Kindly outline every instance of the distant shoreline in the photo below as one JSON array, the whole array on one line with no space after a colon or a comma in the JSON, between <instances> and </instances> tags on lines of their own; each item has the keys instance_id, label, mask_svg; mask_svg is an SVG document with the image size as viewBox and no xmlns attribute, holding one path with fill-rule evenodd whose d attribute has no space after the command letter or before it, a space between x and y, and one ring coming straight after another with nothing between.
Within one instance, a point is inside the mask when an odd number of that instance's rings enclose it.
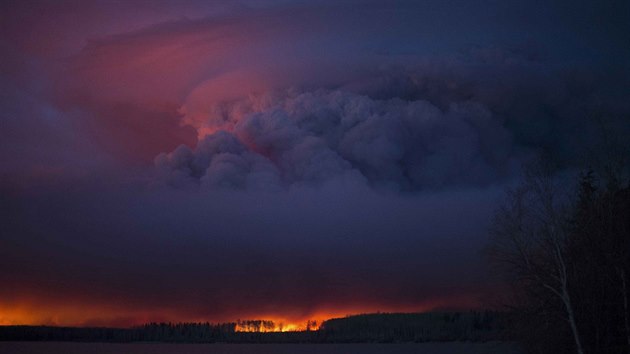
<instances>
[{"instance_id":1,"label":"distant shoreline","mask_svg":"<svg viewBox=\"0 0 630 354\"><path fill-rule=\"evenodd\" d=\"M293 344L344 343L415 343L438 342L500 342L509 341L505 334L507 317L505 313L489 311L461 312L373 314L356 315L325 321L318 330L283 332L236 332L234 323L213 324L209 323L153 323L131 328L34 326L24 325L0 326L0 342L77 342L100 343L213 343L236 344L272 344L289 343Z\"/></svg>"}]
</instances>

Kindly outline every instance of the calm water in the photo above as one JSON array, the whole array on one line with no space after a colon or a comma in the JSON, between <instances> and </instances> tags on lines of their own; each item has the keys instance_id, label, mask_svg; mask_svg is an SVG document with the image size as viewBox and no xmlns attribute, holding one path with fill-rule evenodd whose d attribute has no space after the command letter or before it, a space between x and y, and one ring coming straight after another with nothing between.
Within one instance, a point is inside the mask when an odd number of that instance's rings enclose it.
<instances>
[{"instance_id":1,"label":"calm water","mask_svg":"<svg viewBox=\"0 0 630 354\"><path fill-rule=\"evenodd\" d=\"M21 342L0 342L0 353L5 354L162 354L245 354L253 353L258 354L410 354L414 353L429 354L518 354L513 345L506 343L432 343L410 344L179 344L145 343L120 344L110 343L69 343L57 342L53 343Z\"/></svg>"}]
</instances>

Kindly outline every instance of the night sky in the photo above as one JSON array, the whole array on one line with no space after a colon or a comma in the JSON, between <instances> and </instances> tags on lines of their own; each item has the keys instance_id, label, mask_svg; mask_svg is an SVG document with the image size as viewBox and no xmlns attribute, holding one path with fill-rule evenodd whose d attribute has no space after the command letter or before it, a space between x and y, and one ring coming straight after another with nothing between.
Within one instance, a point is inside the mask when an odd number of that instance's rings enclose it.
<instances>
[{"instance_id":1,"label":"night sky","mask_svg":"<svg viewBox=\"0 0 630 354\"><path fill-rule=\"evenodd\" d=\"M2 1L0 14L0 324L37 324L126 326L152 321L227 321L262 318L296 322L364 312L483 308L502 286L486 264L483 253L492 216L508 187L518 181L523 164L542 153L556 161L558 178L576 172L598 145L598 132L611 131L630 137L630 3L626 1L175 1L76 1Z\"/></svg>"}]
</instances>

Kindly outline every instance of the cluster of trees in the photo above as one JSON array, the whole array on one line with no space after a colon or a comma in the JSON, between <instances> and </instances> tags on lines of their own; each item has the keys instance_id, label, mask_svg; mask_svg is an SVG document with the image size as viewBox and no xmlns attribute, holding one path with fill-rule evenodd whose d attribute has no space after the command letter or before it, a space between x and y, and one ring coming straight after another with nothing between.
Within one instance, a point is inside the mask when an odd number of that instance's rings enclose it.
<instances>
[{"instance_id":1,"label":"cluster of trees","mask_svg":"<svg viewBox=\"0 0 630 354\"><path fill-rule=\"evenodd\" d=\"M321 333L328 341L335 342L418 342L441 341L479 341L502 340L507 326L507 317L505 313L490 311L472 311L464 312L438 313L440 312L422 313L366 314L325 321L320 328Z\"/></svg>"},{"instance_id":2,"label":"cluster of trees","mask_svg":"<svg viewBox=\"0 0 630 354\"><path fill-rule=\"evenodd\" d=\"M539 162L528 169L521 185L510 191L508 200L496 215L493 230L492 255L511 280L513 295L510 304L513 320L512 335L521 341L529 353L574 353L583 354L606 353L630 353L630 314L629 310L630 276L630 184L623 177L623 168L608 168L599 173L590 170L584 171L572 187L567 187L567 179L555 177L547 163Z\"/></svg>"},{"instance_id":3,"label":"cluster of trees","mask_svg":"<svg viewBox=\"0 0 630 354\"><path fill-rule=\"evenodd\" d=\"M273 321L265 320L238 320L236 323L236 331L255 332L270 332L275 330L276 326Z\"/></svg>"},{"instance_id":4,"label":"cluster of trees","mask_svg":"<svg viewBox=\"0 0 630 354\"><path fill-rule=\"evenodd\" d=\"M498 340L505 327L504 314L493 312L468 312L462 313L390 314L374 314L351 316L323 322L318 330L310 330L318 324L310 322L306 330L289 332L238 332L239 326L262 329L275 325L270 321L240 321L232 323L215 324L207 323L153 323L129 329L56 327L44 326L0 326L0 341L77 341L100 342L173 342L206 343L221 342L244 343L336 343L359 342L410 342L467 340L472 341Z\"/></svg>"}]
</instances>

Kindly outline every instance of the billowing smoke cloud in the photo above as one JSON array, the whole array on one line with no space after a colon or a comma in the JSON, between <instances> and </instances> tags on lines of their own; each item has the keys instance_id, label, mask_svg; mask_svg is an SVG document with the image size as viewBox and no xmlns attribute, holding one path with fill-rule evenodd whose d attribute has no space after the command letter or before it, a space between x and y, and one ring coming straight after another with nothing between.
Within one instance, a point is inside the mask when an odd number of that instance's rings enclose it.
<instances>
[{"instance_id":1,"label":"billowing smoke cloud","mask_svg":"<svg viewBox=\"0 0 630 354\"><path fill-rule=\"evenodd\" d=\"M630 105L622 93L630 88L627 74L623 70L586 67L556 67L548 63L540 63L522 50L493 50L473 50L465 57L448 64L432 63L376 71L362 80L348 80L335 89L305 89L293 88L249 95L243 98L214 102L211 90L206 97L211 104L202 107L199 93L189 97L182 109L184 122L197 130L200 140L195 149L182 146L172 153L159 155L155 161L164 181L172 185L196 184L207 187L210 180L232 188L258 188L265 185L275 188L297 184L316 184L328 179L351 176L372 186L408 191L468 186L486 186L504 182L517 174L520 165L538 153L548 154L563 169L581 166L607 133L619 137L629 134L627 120L630 115ZM264 170L264 183L258 185L256 176Z\"/></svg>"},{"instance_id":2,"label":"billowing smoke cloud","mask_svg":"<svg viewBox=\"0 0 630 354\"><path fill-rule=\"evenodd\" d=\"M284 185L315 184L334 178L354 178L367 181L372 185L390 187L403 190L414 190L459 185L487 185L508 174L512 162L512 136L485 106L471 102L453 103L444 111L425 100L405 101L400 99L376 100L362 95L336 90L319 90L306 92L290 91L250 98L220 105L203 128L218 131L203 138L194 151L182 145L169 155L163 154L157 157L156 164L169 184L182 186L187 183L196 183L205 186L224 186L238 188L280 187Z\"/></svg>"},{"instance_id":3,"label":"billowing smoke cloud","mask_svg":"<svg viewBox=\"0 0 630 354\"><path fill-rule=\"evenodd\" d=\"M597 145L598 135L630 136L630 104L629 47L621 44L628 32L627 3L572 3L568 12L562 2L531 5L525 1L451 4L439 1L285 3L249 1L224 7L197 2L115 3L8 3L1 5L1 63L0 216L5 223L0 232L0 284L0 323L128 324L154 320L220 320L264 316L301 320L310 316L367 311L425 310L430 308L480 306L478 295L491 287L479 254L491 215L505 185L513 182L522 163L541 151L555 159L561 171L576 169Z\"/></svg>"},{"instance_id":4,"label":"billowing smoke cloud","mask_svg":"<svg viewBox=\"0 0 630 354\"><path fill-rule=\"evenodd\" d=\"M627 88L627 67L623 53L609 48L595 34L577 40L559 28L558 19L550 15L562 11L549 4L549 18L526 7L489 7L485 8L449 7L430 2L424 5L402 2L390 7L371 2L358 7L348 4L297 5L242 9L225 15L221 12L189 20L176 20L89 41L80 51L65 60L62 71L54 75L56 99L65 110L79 110L85 114L82 124L98 143L120 158L134 157L149 161L162 152L169 152L182 143L194 147L195 140L215 131L222 119L238 119L240 115L273 107L241 107L242 112L215 112L252 94L270 97L269 92L294 88L304 93L320 89L349 91L376 99L426 100L449 115L449 105L476 104L489 111L493 120L506 121L512 134L527 145L538 147L554 136L567 120L580 127L597 110L617 116L627 113L627 107L611 107L623 103L623 97L612 98L613 102L605 102L610 92L621 92ZM529 19L532 23L507 25L496 21L478 22L473 16L480 12L493 12L495 17ZM529 30L530 38L515 35L509 39L488 38L488 33L518 33ZM434 18L441 18L454 27L469 34L468 38L444 29ZM612 21L600 38L608 38L617 32L617 21ZM574 15L562 14L563 25L576 27ZM574 150L570 141L564 141L563 149ZM599 10L589 9L595 17ZM381 16L387 10L391 16Z\"/></svg>"}]
</instances>

